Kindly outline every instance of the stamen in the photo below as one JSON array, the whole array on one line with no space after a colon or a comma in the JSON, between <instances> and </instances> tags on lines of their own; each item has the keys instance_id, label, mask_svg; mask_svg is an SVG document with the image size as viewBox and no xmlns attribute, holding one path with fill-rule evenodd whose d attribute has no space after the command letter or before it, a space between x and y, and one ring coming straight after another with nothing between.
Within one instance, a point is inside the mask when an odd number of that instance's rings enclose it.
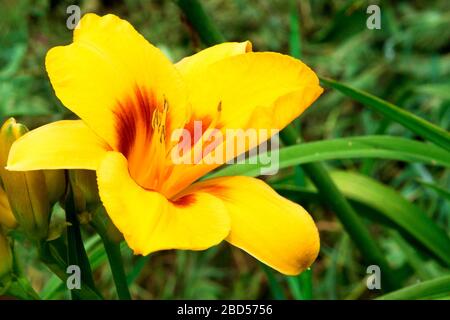
<instances>
[{"instance_id":1,"label":"stamen","mask_svg":"<svg viewBox=\"0 0 450 320\"><path fill-rule=\"evenodd\" d=\"M165 143L166 127L166 119L169 106L168 102L164 96L164 102L163 107L161 111L156 108L153 113L152 118L152 126L154 133L157 133L159 140L160 144Z\"/></svg>"},{"instance_id":2,"label":"stamen","mask_svg":"<svg viewBox=\"0 0 450 320\"><path fill-rule=\"evenodd\" d=\"M159 99L152 92L148 92L143 89L136 88L135 95L126 100L122 103L118 103L115 113L117 118L118 150L127 157L129 165L130 173L137 183L144 188L153 190L157 190L162 182L167 168L165 161L166 153L166 127L170 125L165 122L169 121L167 113L169 109L169 103L164 95L163 102Z\"/></svg>"},{"instance_id":3,"label":"stamen","mask_svg":"<svg viewBox=\"0 0 450 320\"><path fill-rule=\"evenodd\" d=\"M194 156L193 163L197 163L201 161L201 158L196 160L195 155L203 156L203 150L206 146L203 141L208 141L213 133L214 133L214 129L220 130L220 126L217 124L220 122L222 111L222 101L219 101L217 108L217 114L205 129L202 125L202 134L201 138L197 141L195 143L191 148L191 152L185 155L185 157L190 157Z\"/></svg>"}]
</instances>

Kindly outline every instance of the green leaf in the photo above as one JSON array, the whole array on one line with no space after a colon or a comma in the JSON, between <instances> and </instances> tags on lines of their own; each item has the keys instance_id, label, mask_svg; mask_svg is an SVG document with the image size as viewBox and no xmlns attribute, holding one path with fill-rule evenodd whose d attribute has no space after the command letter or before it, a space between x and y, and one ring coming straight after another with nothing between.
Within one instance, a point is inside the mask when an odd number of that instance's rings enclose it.
<instances>
[{"instance_id":1,"label":"green leaf","mask_svg":"<svg viewBox=\"0 0 450 320\"><path fill-rule=\"evenodd\" d=\"M308 174L309 179L313 182L320 194L323 203L333 211L358 249L361 253L367 265L377 264L383 271L381 275L384 286L382 290L391 291L400 287L400 283L398 277L394 274L378 244L369 232L363 221L358 215L354 209L347 200L328 172L325 166L321 163L309 163L302 166Z\"/></svg>"},{"instance_id":2,"label":"green leaf","mask_svg":"<svg viewBox=\"0 0 450 320\"><path fill-rule=\"evenodd\" d=\"M450 275L441 277L416 284L399 290L389 293L378 298L382 300L400 300L423 299L428 299L443 296L448 294L450 290Z\"/></svg>"},{"instance_id":3,"label":"green leaf","mask_svg":"<svg viewBox=\"0 0 450 320\"><path fill-rule=\"evenodd\" d=\"M294 299L299 300L312 300L312 272L311 268L308 268L299 275L295 276L286 276L285 278L288 284L291 293Z\"/></svg>"},{"instance_id":4,"label":"green leaf","mask_svg":"<svg viewBox=\"0 0 450 320\"><path fill-rule=\"evenodd\" d=\"M366 92L351 87L333 80L325 78L321 78L321 83L327 87L333 88L348 96L380 113L394 121L398 122L418 135L450 151L450 135L447 131L389 102L383 100Z\"/></svg>"},{"instance_id":5,"label":"green leaf","mask_svg":"<svg viewBox=\"0 0 450 320\"><path fill-rule=\"evenodd\" d=\"M101 238L96 234L90 238L85 242L85 246L89 256L89 260L93 271L97 270L106 260L107 256L103 246L101 242ZM58 294L66 289L66 285L57 275L52 275L46 282L44 287L40 293L41 298L45 300L52 299L56 298Z\"/></svg>"},{"instance_id":6,"label":"green leaf","mask_svg":"<svg viewBox=\"0 0 450 320\"><path fill-rule=\"evenodd\" d=\"M382 184L369 177L356 173L341 171L335 171L330 173L333 180L346 198L366 205L372 208L384 218L389 220L401 231L405 232L412 237L450 267L450 239L444 231L440 228L421 210L416 206L406 200L393 189ZM299 187L286 185L273 185L278 190L285 190L294 191Z\"/></svg>"},{"instance_id":7,"label":"green leaf","mask_svg":"<svg viewBox=\"0 0 450 320\"><path fill-rule=\"evenodd\" d=\"M361 137L343 138L298 144L280 149L279 154L279 167L280 169L300 164L328 160L359 158L374 158L387 159L411 162L420 162L431 165L440 165L446 167L450 167L450 153L439 147L422 142L397 137L383 136L363 136ZM265 165L258 163L255 157L248 158L246 163L239 163L225 167L209 175L208 178L224 176L233 176L237 175L256 176L260 175L261 170Z\"/></svg>"},{"instance_id":8,"label":"green leaf","mask_svg":"<svg viewBox=\"0 0 450 320\"><path fill-rule=\"evenodd\" d=\"M299 10L297 2L294 0L290 0L289 4L290 8L289 19L290 30L289 39L290 54L297 59L301 58L302 46L301 40L300 23Z\"/></svg>"},{"instance_id":9,"label":"green leaf","mask_svg":"<svg viewBox=\"0 0 450 320\"><path fill-rule=\"evenodd\" d=\"M448 201L450 201L450 192L449 190L434 183L427 182L422 180L417 180L419 183L423 185L432 189L441 196Z\"/></svg>"},{"instance_id":10,"label":"green leaf","mask_svg":"<svg viewBox=\"0 0 450 320\"><path fill-rule=\"evenodd\" d=\"M175 2L180 8L184 13L187 20L192 25L194 30L199 34L199 36L206 45L211 46L218 43L225 42L225 39L206 13L201 4L198 0L175 0Z\"/></svg>"},{"instance_id":11,"label":"green leaf","mask_svg":"<svg viewBox=\"0 0 450 320\"><path fill-rule=\"evenodd\" d=\"M446 100L450 100L450 83L439 83L435 84L432 84L422 85L416 88L415 91L421 93L440 98Z\"/></svg>"},{"instance_id":12,"label":"green leaf","mask_svg":"<svg viewBox=\"0 0 450 320\"><path fill-rule=\"evenodd\" d=\"M274 270L267 266L261 263L260 265L266 274L268 280L269 286L272 296L275 300L286 300L286 299L283 288L280 283L279 283Z\"/></svg>"}]
</instances>

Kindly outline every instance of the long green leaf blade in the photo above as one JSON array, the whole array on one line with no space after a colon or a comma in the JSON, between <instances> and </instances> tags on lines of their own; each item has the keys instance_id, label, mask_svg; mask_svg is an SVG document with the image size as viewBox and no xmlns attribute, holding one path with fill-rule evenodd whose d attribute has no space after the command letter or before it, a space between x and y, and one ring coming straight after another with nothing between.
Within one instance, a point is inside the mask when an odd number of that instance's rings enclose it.
<instances>
[{"instance_id":1,"label":"long green leaf blade","mask_svg":"<svg viewBox=\"0 0 450 320\"><path fill-rule=\"evenodd\" d=\"M450 151L450 133L439 127L393 104L386 101L361 90L356 89L344 84L328 78L321 78L321 83L327 87L333 88L380 113L394 121L398 122L418 135Z\"/></svg>"},{"instance_id":2,"label":"long green leaf blade","mask_svg":"<svg viewBox=\"0 0 450 320\"><path fill-rule=\"evenodd\" d=\"M362 203L374 209L384 218L386 218L397 226L400 231L404 231L433 253L450 267L450 239L445 232L434 223L424 212L401 196L393 189L380 183L369 177L357 173L341 171L332 171L331 177L341 191L348 199ZM273 185L278 190L294 191L297 186L281 185Z\"/></svg>"},{"instance_id":3,"label":"long green leaf blade","mask_svg":"<svg viewBox=\"0 0 450 320\"><path fill-rule=\"evenodd\" d=\"M370 203L374 208L383 213L391 220L400 225L407 230L418 240L438 256L450 266L450 239L443 230L438 227L428 216L417 207L402 197L393 189L380 183L369 177L351 172L337 171L332 173L333 180L335 180L341 190L351 198L366 203Z\"/></svg>"},{"instance_id":4,"label":"long green leaf blade","mask_svg":"<svg viewBox=\"0 0 450 320\"><path fill-rule=\"evenodd\" d=\"M400 300L423 299L428 299L439 296L447 294L448 295L450 291L450 274L439 278L422 282L390 293L382 296L377 299L384 300Z\"/></svg>"},{"instance_id":5,"label":"long green leaf blade","mask_svg":"<svg viewBox=\"0 0 450 320\"><path fill-rule=\"evenodd\" d=\"M279 169L301 164L327 160L369 158L374 158L396 160L410 162L419 162L431 165L438 165L446 167L450 167L450 153L440 147L422 142L397 137L383 136L364 136L360 137L342 138L337 139L305 143L291 146L280 149L279 154ZM265 165L258 162L256 156L247 159L246 163L239 163L228 166L208 176L208 177L231 176L235 175L258 176Z\"/></svg>"}]
</instances>

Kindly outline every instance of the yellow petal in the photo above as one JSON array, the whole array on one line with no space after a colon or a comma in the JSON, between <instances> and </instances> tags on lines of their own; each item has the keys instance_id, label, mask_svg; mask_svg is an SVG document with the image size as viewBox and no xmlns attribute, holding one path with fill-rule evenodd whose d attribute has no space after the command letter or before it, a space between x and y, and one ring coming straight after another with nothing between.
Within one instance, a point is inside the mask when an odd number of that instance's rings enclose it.
<instances>
[{"instance_id":1,"label":"yellow petal","mask_svg":"<svg viewBox=\"0 0 450 320\"><path fill-rule=\"evenodd\" d=\"M51 123L29 132L16 141L12 146L9 155L7 169L11 171L37 170L44 169L87 169L96 170L101 160L109 148L106 143L102 140L80 120L64 120Z\"/></svg>"},{"instance_id":2,"label":"yellow petal","mask_svg":"<svg viewBox=\"0 0 450 320\"><path fill-rule=\"evenodd\" d=\"M227 239L232 244L244 250L266 264L282 273L289 275L296 275L310 266L318 255L320 244L318 231L310 215L300 206L282 197L276 193L266 184L260 180L248 177L223 177L194 184L188 192L197 192L201 191L208 192L223 200L231 217L231 232Z\"/></svg>"},{"instance_id":3,"label":"yellow petal","mask_svg":"<svg viewBox=\"0 0 450 320\"><path fill-rule=\"evenodd\" d=\"M229 234L230 222L223 203L214 196L201 192L190 193L175 201L169 201L160 193L143 189L132 180L128 172L127 161L119 152L109 152L102 162L97 172L100 197L112 221L123 234L129 246L137 253L145 255L158 250L175 249L203 250L219 243Z\"/></svg>"},{"instance_id":4,"label":"yellow petal","mask_svg":"<svg viewBox=\"0 0 450 320\"><path fill-rule=\"evenodd\" d=\"M74 31L74 40L72 44L53 48L48 53L46 59L46 67L53 87L57 96L67 108L71 110L87 123L89 127L110 144L115 150L132 148L137 136L151 130L152 114L156 108L162 108L166 101L169 106L170 127L182 127L189 110L186 107L184 83L176 69L163 53L144 39L128 22L110 14L102 17L92 14L87 14L80 20L80 27ZM165 129L170 133L170 128Z\"/></svg>"},{"instance_id":5,"label":"yellow petal","mask_svg":"<svg viewBox=\"0 0 450 320\"><path fill-rule=\"evenodd\" d=\"M200 120L208 116L214 116L219 117L217 127L222 128L252 128L253 123L249 122L255 110L259 108L271 108L273 113L281 110L289 111L286 115L280 114L271 124L271 128L280 129L284 127L303 112L322 92L317 76L311 69L299 60L278 53L264 52L258 53L250 52L245 54L236 55L220 60L199 72L195 77L188 79L188 86L190 93L190 98L195 118ZM303 92L303 95L298 96L294 99L281 99L285 96L296 92ZM220 103L220 112L217 111Z\"/></svg>"},{"instance_id":6,"label":"yellow petal","mask_svg":"<svg viewBox=\"0 0 450 320\"><path fill-rule=\"evenodd\" d=\"M259 135L256 144L247 144L244 152L263 142L277 131L282 129L297 117L316 100L323 90L319 85L318 77L311 69L299 60L282 54L267 52L258 53L248 52L248 53L229 56L209 65L206 69L200 64L201 72L191 72L186 79L190 93L190 101L192 105L192 115L189 124L195 121L203 121L203 125L219 129L225 134L227 129L267 129L266 139ZM219 165L205 165L200 168L193 169L186 166L175 166L170 177L165 183L164 188L171 191L166 194L177 193L199 178L217 167ZM228 141L229 136L224 136L224 143L217 146L223 150L230 150L234 149L233 137ZM235 152L232 158L223 157L223 163L239 155ZM183 182L178 178L183 175Z\"/></svg>"},{"instance_id":7,"label":"yellow petal","mask_svg":"<svg viewBox=\"0 0 450 320\"><path fill-rule=\"evenodd\" d=\"M184 58L177 63L175 65L180 72L188 81L193 77L199 74L198 73L203 71L212 64L223 59L236 55L241 54L252 51L252 44L248 41L243 42L228 42L216 45L203 50L191 56Z\"/></svg>"}]
</instances>

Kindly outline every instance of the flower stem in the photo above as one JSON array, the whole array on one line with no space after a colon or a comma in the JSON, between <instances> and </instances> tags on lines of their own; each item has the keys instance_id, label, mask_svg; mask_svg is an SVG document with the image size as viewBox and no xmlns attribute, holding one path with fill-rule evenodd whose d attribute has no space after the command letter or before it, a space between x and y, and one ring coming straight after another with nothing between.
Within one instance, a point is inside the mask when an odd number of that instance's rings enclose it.
<instances>
[{"instance_id":1,"label":"flower stem","mask_svg":"<svg viewBox=\"0 0 450 320\"><path fill-rule=\"evenodd\" d=\"M283 288L279 282L278 281L275 274L274 270L262 263L260 264L267 277L268 282L270 290L274 299L277 300L286 300L286 299Z\"/></svg>"},{"instance_id":2,"label":"flower stem","mask_svg":"<svg viewBox=\"0 0 450 320\"><path fill-rule=\"evenodd\" d=\"M175 0L175 2L180 8L184 13L186 17L188 22L192 27L198 34L203 43L209 46L226 41L223 36L210 19L204 10L201 4L198 0Z\"/></svg>"},{"instance_id":3,"label":"flower stem","mask_svg":"<svg viewBox=\"0 0 450 320\"><path fill-rule=\"evenodd\" d=\"M125 272L120 249L120 241L116 240L114 234L114 226L105 213L103 207L100 207L94 215L92 222L92 224L101 238L107 255L113 278L116 287L118 298L121 300L131 300L131 295L129 291L127 279Z\"/></svg>"},{"instance_id":4,"label":"flower stem","mask_svg":"<svg viewBox=\"0 0 450 320\"><path fill-rule=\"evenodd\" d=\"M73 192L69 183L68 186L65 202L66 220L68 222L67 233L67 240L68 244L67 249L67 261L69 266L74 265L79 267L81 271L81 278L84 283L95 290L95 284L93 278L92 272L87 254L85 250L81 235L80 225L76 215L76 211L75 206ZM76 289L71 291L72 299L77 300L80 298Z\"/></svg>"},{"instance_id":5,"label":"flower stem","mask_svg":"<svg viewBox=\"0 0 450 320\"><path fill-rule=\"evenodd\" d=\"M110 240L102 237L103 242L108 258L116 287L117 293L120 300L131 300L131 295L128 287L126 275L124 269L120 248L120 244Z\"/></svg>"}]
</instances>

